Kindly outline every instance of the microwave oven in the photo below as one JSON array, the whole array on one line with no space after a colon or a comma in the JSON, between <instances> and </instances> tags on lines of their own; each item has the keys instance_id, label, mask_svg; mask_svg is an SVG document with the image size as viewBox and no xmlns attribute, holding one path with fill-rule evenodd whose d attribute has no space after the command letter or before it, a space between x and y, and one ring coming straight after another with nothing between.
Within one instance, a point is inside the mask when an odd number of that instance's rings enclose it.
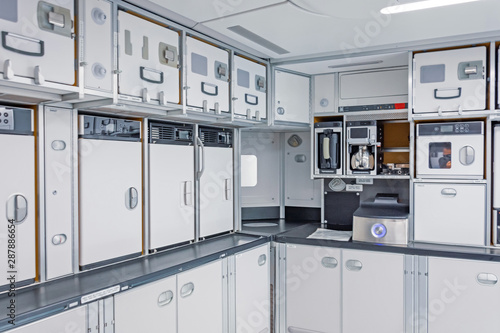
<instances>
[{"instance_id":1,"label":"microwave oven","mask_svg":"<svg viewBox=\"0 0 500 333\"><path fill-rule=\"evenodd\" d=\"M484 123L480 121L467 122L426 123L417 125L416 153L416 178L470 179L484 179Z\"/></svg>"}]
</instances>

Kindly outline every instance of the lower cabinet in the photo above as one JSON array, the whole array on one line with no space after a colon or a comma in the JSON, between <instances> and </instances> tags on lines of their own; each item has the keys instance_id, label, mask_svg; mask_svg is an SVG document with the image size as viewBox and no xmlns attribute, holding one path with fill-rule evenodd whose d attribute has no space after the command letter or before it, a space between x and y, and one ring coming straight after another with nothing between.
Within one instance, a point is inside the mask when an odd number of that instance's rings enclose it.
<instances>
[{"instance_id":1,"label":"lower cabinet","mask_svg":"<svg viewBox=\"0 0 500 333\"><path fill-rule=\"evenodd\" d=\"M13 330L9 330L9 332L16 333L51 333L60 332L83 333L87 332L86 326L87 324L87 307L83 306L40 320Z\"/></svg>"},{"instance_id":2,"label":"lower cabinet","mask_svg":"<svg viewBox=\"0 0 500 333\"><path fill-rule=\"evenodd\" d=\"M315 246L294 245L288 244L286 248L286 333L351 333L370 332L401 333L405 331L404 317L405 313L404 255L387 253L349 250Z\"/></svg>"},{"instance_id":3,"label":"lower cabinet","mask_svg":"<svg viewBox=\"0 0 500 333\"><path fill-rule=\"evenodd\" d=\"M343 296L342 309L343 317L342 324L344 333L376 332L393 333L400 333L405 332L404 318L405 314L404 309L404 255L400 254L364 251L342 250L343 260L343 271L342 288Z\"/></svg>"},{"instance_id":4,"label":"lower cabinet","mask_svg":"<svg viewBox=\"0 0 500 333\"><path fill-rule=\"evenodd\" d=\"M286 333L336 333L341 332L341 250L335 248L288 244L286 248Z\"/></svg>"},{"instance_id":5,"label":"lower cabinet","mask_svg":"<svg viewBox=\"0 0 500 333\"><path fill-rule=\"evenodd\" d=\"M235 255L234 261L235 291L235 317L236 333L266 333L271 332L271 325L270 308L271 304L270 287L270 246L267 244ZM235 332L230 327L229 332Z\"/></svg>"},{"instance_id":6,"label":"lower cabinet","mask_svg":"<svg viewBox=\"0 0 500 333\"><path fill-rule=\"evenodd\" d=\"M223 279L223 268L222 259L182 273L177 275L178 313L178 333L192 333L196 332L213 333L218 333L225 332L224 328L224 315L223 311L224 301L223 283L227 282L227 279Z\"/></svg>"},{"instance_id":7,"label":"lower cabinet","mask_svg":"<svg viewBox=\"0 0 500 333\"><path fill-rule=\"evenodd\" d=\"M177 332L177 289L176 276L172 276L153 283L152 283L115 295L115 326L116 332L125 333L147 332L152 333L173 333Z\"/></svg>"},{"instance_id":8,"label":"lower cabinet","mask_svg":"<svg viewBox=\"0 0 500 333\"><path fill-rule=\"evenodd\" d=\"M500 263L493 263L489 262L429 257L428 264L427 325L427 333L437 333L448 332L459 333L482 332L498 332L500 325Z\"/></svg>"}]
</instances>

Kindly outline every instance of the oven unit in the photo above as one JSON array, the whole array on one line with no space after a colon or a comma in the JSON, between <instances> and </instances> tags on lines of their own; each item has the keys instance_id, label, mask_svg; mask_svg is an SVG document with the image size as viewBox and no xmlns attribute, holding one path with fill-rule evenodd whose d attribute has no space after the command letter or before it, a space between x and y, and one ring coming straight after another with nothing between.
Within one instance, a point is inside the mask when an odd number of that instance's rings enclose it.
<instances>
[{"instance_id":1,"label":"oven unit","mask_svg":"<svg viewBox=\"0 0 500 333\"><path fill-rule=\"evenodd\" d=\"M466 122L428 123L417 125L417 139L416 147L417 151L416 168L416 172L417 178L476 179L483 179L484 173L484 123L480 121Z\"/></svg>"}]
</instances>

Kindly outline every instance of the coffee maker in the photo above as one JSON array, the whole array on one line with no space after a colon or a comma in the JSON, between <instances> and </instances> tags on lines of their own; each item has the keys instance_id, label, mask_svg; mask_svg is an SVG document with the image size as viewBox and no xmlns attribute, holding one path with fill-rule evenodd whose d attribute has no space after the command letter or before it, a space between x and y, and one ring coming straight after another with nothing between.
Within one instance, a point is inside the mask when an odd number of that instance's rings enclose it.
<instances>
[{"instance_id":1,"label":"coffee maker","mask_svg":"<svg viewBox=\"0 0 500 333\"><path fill-rule=\"evenodd\" d=\"M377 124L375 120L371 120L369 121L349 121L346 123L347 135L348 159L347 164L347 174L350 175L360 174L369 175L377 175Z\"/></svg>"}]
</instances>

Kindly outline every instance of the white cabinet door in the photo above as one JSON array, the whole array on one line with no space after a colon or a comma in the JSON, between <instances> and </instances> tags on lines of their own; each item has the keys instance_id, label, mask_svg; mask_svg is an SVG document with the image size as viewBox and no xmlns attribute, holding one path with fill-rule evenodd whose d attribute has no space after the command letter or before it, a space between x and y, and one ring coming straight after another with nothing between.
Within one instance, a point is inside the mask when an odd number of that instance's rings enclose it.
<instances>
[{"instance_id":1,"label":"white cabinet door","mask_svg":"<svg viewBox=\"0 0 500 333\"><path fill-rule=\"evenodd\" d=\"M187 105L196 108L195 111L201 111L205 106L207 111L211 110L223 112L229 112L229 69L228 65L229 61L229 55L227 51L216 47L192 37L187 37L186 43L187 59L187 86L189 87L187 91Z\"/></svg>"},{"instance_id":2,"label":"white cabinet door","mask_svg":"<svg viewBox=\"0 0 500 333\"><path fill-rule=\"evenodd\" d=\"M235 114L251 120L267 119L267 97L266 66L239 56L234 56L234 71L233 75L234 87L234 112Z\"/></svg>"},{"instance_id":3,"label":"white cabinet door","mask_svg":"<svg viewBox=\"0 0 500 333\"><path fill-rule=\"evenodd\" d=\"M115 331L122 333L135 333L139 332L160 333L177 333L177 299L176 276L172 276L167 278L115 295Z\"/></svg>"},{"instance_id":4,"label":"white cabinet door","mask_svg":"<svg viewBox=\"0 0 500 333\"><path fill-rule=\"evenodd\" d=\"M120 71L119 78L119 93L141 98L146 102L150 99L157 100L162 104L169 102L176 104L180 103L179 67L179 34L176 32L159 25L126 12L118 11L119 30L119 55L118 62Z\"/></svg>"},{"instance_id":5,"label":"white cabinet door","mask_svg":"<svg viewBox=\"0 0 500 333\"><path fill-rule=\"evenodd\" d=\"M2 43L0 55L0 73L8 74L6 63L10 61L13 74L21 77L34 78L39 84L43 84L44 80L59 83L71 85L75 83L75 43L73 36L75 31L74 12L74 1L67 1L47 0L43 1L31 0L9 0L2 2L2 7L0 11L0 29L2 33Z\"/></svg>"},{"instance_id":6,"label":"white cabinet door","mask_svg":"<svg viewBox=\"0 0 500 333\"><path fill-rule=\"evenodd\" d=\"M335 78L335 74L330 74L326 75L318 75L314 76L314 113L329 112L335 112L335 101L334 96Z\"/></svg>"},{"instance_id":7,"label":"white cabinet door","mask_svg":"<svg viewBox=\"0 0 500 333\"><path fill-rule=\"evenodd\" d=\"M113 84L113 57L112 53L114 44L112 28L113 27L112 4L106 0L87 0L79 2L83 7L81 17L81 21L83 40L81 53L83 57L80 61L86 62L85 71L85 87L88 88L111 92Z\"/></svg>"},{"instance_id":8,"label":"white cabinet door","mask_svg":"<svg viewBox=\"0 0 500 333\"><path fill-rule=\"evenodd\" d=\"M310 79L307 77L284 72L276 71L275 74L275 121L282 121L302 123L309 123L310 119Z\"/></svg>"},{"instance_id":9,"label":"white cabinet door","mask_svg":"<svg viewBox=\"0 0 500 333\"><path fill-rule=\"evenodd\" d=\"M72 157L74 153L73 148L73 139L72 122L75 118L76 111L56 108L46 107L45 112L45 199L45 220L46 266L47 279L50 279L73 273L73 172Z\"/></svg>"},{"instance_id":10,"label":"white cabinet door","mask_svg":"<svg viewBox=\"0 0 500 333\"><path fill-rule=\"evenodd\" d=\"M192 333L196 332L213 333L219 333L223 332L224 323L223 308L223 302L228 302L223 297L223 285L226 281L223 277L223 268L222 261L219 260L203 266L178 274L177 279L178 311L178 333Z\"/></svg>"},{"instance_id":11,"label":"white cabinet door","mask_svg":"<svg viewBox=\"0 0 500 333\"><path fill-rule=\"evenodd\" d=\"M194 150L193 146L154 144L150 144L150 238L151 242L150 249L154 249L187 241L194 240Z\"/></svg>"},{"instance_id":12,"label":"white cabinet door","mask_svg":"<svg viewBox=\"0 0 500 333\"><path fill-rule=\"evenodd\" d=\"M7 271L17 271L16 280L19 282L35 278L35 268L36 262L35 245L36 241L35 236L36 207L35 196L35 138L31 135L14 135L0 134L0 154L2 158L0 165L0 172L5 178L1 181L0 190L0 248L4 253L4 257L0 262L0 273L8 277ZM0 285L5 285L10 282L4 278ZM13 248L8 248L8 244L14 244ZM11 224L8 220L16 222Z\"/></svg>"},{"instance_id":13,"label":"white cabinet door","mask_svg":"<svg viewBox=\"0 0 500 333\"><path fill-rule=\"evenodd\" d=\"M500 263L429 257L428 266L428 333L435 333L450 332L459 333L482 332L497 332L500 326L500 317L498 313L500 306L500 285L498 281L500 277Z\"/></svg>"},{"instance_id":14,"label":"white cabinet door","mask_svg":"<svg viewBox=\"0 0 500 333\"><path fill-rule=\"evenodd\" d=\"M51 333L60 332L83 333L87 333L86 327L87 311L85 306L83 306L55 315L9 331L11 333Z\"/></svg>"},{"instance_id":15,"label":"white cabinet door","mask_svg":"<svg viewBox=\"0 0 500 333\"><path fill-rule=\"evenodd\" d=\"M286 251L286 328L288 333L337 333L341 332L340 322L341 318L341 249L315 246L294 245L288 244Z\"/></svg>"},{"instance_id":16,"label":"white cabinet door","mask_svg":"<svg viewBox=\"0 0 500 333\"><path fill-rule=\"evenodd\" d=\"M415 240L429 242L460 244L483 246L485 245L486 223L485 219L486 197L485 184L462 184L414 183L414 224Z\"/></svg>"},{"instance_id":17,"label":"white cabinet door","mask_svg":"<svg viewBox=\"0 0 500 333\"><path fill-rule=\"evenodd\" d=\"M377 332L392 333L399 333L404 332L404 255L398 254L347 250L343 250L343 275L342 284L343 296L342 319L343 333Z\"/></svg>"},{"instance_id":18,"label":"white cabinet door","mask_svg":"<svg viewBox=\"0 0 500 333\"><path fill-rule=\"evenodd\" d=\"M233 154L231 148L209 147L204 147L203 163L205 167L204 172L200 180L200 236L204 237L231 230L233 229Z\"/></svg>"},{"instance_id":19,"label":"white cabinet door","mask_svg":"<svg viewBox=\"0 0 500 333\"><path fill-rule=\"evenodd\" d=\"M236 291L236 333L242 333L254 332L259 333L270 332L271 323L270 312L270 282L269 257L270 251L269 244L247 251L235 255L235 267L236 281L235 285Z\"/></svg>"},{"instance_id":20,"label":"white cabinet door","mask_svg":"<svg viewBox=\"0 0 500 333\"><path fill-rule=\"evenodd\" d=\"M141 143L120 141L85 139L79 139L79 153L80 227L80 265L84 266L129 255L142 253L142 174Z\"/></svg>"}]
</instances>

